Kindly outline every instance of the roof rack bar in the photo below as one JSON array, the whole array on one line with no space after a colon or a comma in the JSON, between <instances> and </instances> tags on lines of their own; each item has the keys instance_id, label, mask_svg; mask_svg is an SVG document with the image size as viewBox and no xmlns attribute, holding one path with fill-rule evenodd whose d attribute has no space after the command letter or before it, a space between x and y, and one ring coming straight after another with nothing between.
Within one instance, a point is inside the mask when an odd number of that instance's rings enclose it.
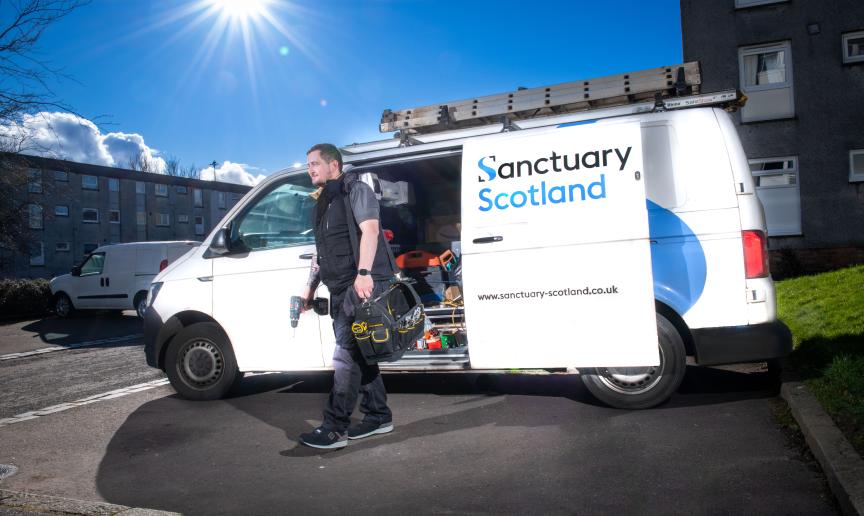
<instances>
[{"instance_id":1,"label":"roof rack bar","mask_svg":"<svg viewBox=\"0 0 864 516\"><path fill-rule=\"evenodd\" d=\"M625 104L653 99L658 95L664 98L699 93L701 75L698 61L681 64L549 86L516 90L511 92L395 111L384 110L379 128L381 132L404 131L427 133L502 122L502 116L510 121Z\"/></svg>"}]
</instances>

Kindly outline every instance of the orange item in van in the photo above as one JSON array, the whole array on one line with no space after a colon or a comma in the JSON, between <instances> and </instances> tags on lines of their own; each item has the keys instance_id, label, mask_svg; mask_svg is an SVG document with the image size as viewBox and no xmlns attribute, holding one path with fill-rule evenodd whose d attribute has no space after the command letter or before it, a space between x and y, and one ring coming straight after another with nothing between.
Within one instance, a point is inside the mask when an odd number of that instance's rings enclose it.
<instances>
[{"instance_id":1,"label":"orange item in van","mask_svg":"<svg viewBox=\"0 0 864 516\"><path fill-rule=\"evenodd\" d=\"M396 263L399 268L404 269L416 268L437 267L441 265L439 257L432 253L425 251L411 251L400 255L396 259Z\"/></svg>"}]
</instances>

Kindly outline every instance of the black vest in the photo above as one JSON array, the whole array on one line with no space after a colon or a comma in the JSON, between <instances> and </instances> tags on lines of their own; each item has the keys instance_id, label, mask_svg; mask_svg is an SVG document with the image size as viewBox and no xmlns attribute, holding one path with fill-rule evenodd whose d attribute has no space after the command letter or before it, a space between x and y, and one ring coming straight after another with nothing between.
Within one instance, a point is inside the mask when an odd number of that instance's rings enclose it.
<instances>
[{"instance_id":1,"label":"black vest","mask_svg":"<svg viewBox=\"0 0 864 516\"><path fill-rule=\"evenodd\" d=\"M358 270L355 253L359 256L359 249L353 248L349 231L346 200L352 188L369 187L358 181L356 174L345 173L333 182L339 185L328 183L316 203L327 203L326 207L316 205L313 209L315 213L315 240L321 280L331 293L340 293L353 284ZM384 281L390 279L394 274L391 267L382 230L379 235L376 251L371 272L374 280ZM362 234L354 221L358 245Z\"/></svg>"}]
</instances>

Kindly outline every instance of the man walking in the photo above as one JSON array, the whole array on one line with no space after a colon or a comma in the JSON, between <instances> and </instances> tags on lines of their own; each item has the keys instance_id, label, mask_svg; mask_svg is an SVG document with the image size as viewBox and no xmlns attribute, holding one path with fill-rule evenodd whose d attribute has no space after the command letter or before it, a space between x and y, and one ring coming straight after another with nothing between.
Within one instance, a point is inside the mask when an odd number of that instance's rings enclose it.
<instances>
[{"instance_id":1,"label":"man walking","mask_svg":"<svg viewBox=\"0 0 864 516\"><path fill-rule=\"evenodd\" d=\"M387 396L377 364L367 364L359 351L351 329L356 306L364 299L376 296L383 292L393 274L380 232L380 215L378 202L372 189L351 173L342 174L342 155L332 144L316 144L307 153L308 172L314 185L319 187L314 217L314 232L317 251L302 298L307 306L320 281L326 285L330 293L330 309L337 346L333 356L334 384L325 408L323 424L311 432L300 435L300 442L311 447L328 449L345 447L350 440L393 431L392 415L387 403ZM361 423L349 428L351 416L359 394L362 393L361 408L363 419Z\"/></svg>"}]
</instances>

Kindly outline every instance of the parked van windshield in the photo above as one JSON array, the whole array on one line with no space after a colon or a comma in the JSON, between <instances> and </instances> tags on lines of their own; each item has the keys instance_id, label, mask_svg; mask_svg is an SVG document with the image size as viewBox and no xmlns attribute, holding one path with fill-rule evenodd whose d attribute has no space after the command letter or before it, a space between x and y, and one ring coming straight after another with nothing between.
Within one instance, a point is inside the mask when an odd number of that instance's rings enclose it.
<instances>
[{"instance_id":1,"label":"parked van windshield","mask_svg":"<svg viewBox=\"0 0 864 516\"><path fill-rule=\"evenodd\" d=\"M83 276L95 274L101 274L102 270L103 270L105 257L104 253L96 253L98 254L93 254L82 264L81 269L80 276Z\"/></svg>"},{"instance_id":2,"label":"parked van windshield","mask_svg":"<svg viewBox=\"0 0 864 516\"><path fill-rule=\"evenodd\" d=\"M314 189L305 175L289 177L254 201L237 222L235 238L251 250L282 247L292 245L310 243L314 241L311 218L314 201L309 195Z\"/></svg>"}]
</instances>

